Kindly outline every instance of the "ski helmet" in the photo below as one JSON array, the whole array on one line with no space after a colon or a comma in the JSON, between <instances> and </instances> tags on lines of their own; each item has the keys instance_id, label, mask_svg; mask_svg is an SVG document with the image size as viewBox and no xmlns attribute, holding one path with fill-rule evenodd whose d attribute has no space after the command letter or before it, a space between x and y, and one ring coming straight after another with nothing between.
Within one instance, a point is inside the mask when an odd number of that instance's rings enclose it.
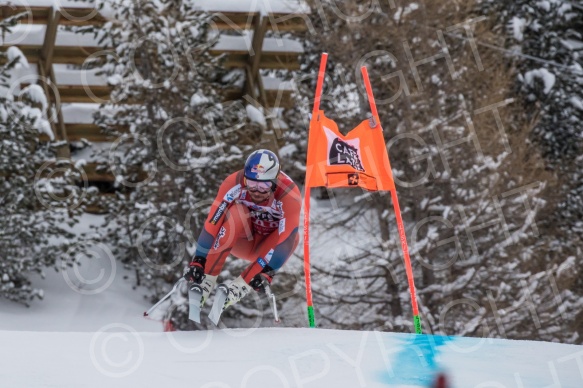
<instances>
[{"instance_id":1,"label":"ski helmet","mask_svg":"<svg viewBox=\"0 0 583 388\"><path fill-rule=\"evenodd\" d=\"M267 181L276 182L280 170L280 166L278 158L275 153L266 149L259 149L250 154L245 163L244 172L245 178L257 181Z\"/></svg>"}]
</instances>

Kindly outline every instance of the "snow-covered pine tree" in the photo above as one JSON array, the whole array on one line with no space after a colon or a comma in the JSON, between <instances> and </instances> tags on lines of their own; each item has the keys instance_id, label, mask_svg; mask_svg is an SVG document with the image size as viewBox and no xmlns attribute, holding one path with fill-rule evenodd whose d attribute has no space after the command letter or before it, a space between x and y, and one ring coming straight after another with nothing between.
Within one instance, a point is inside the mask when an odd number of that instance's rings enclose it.
<instances>
[{"instance_id":1,"label":"snow-covered pine tree","mask_svg":"<svg viewBox=\"0 0 583 388\"><path fill-rule=\"evenodd\" d=\"M462 23L466 23L480 39L493 40L496 36L490 24L473 11L476 3L459 8L456 4L439 1L430 3L398 4L394 8L381 4L382 9L371 9L370 1L339 5L320 1L319 18L328 22L316 23L317 33L310 36L315 52L309 60L316 63L322 51L331 52L331 61L341 63L351 74L338 74L339 65L326 69L332 85L351 79L363 64L368 67L385 132L410 245L425 330L451 334L502 336L517 338L545 338L546 332L539 324L544 316L547 322L571 302L553 305L552 292L543 292L544 281L558 269L544 257L548 249L537 227L536 218L545 202L541 197L548 180L536 151L528 140L531 122L521 115L520 106L512 101L513 75L505 58L495 51L480 49L477 57ZM350 248L346 253L343 247L322 248L322 257L313 256L314 303L321 313L320 324L354 329L371 328L411 331L410 301L400 247L388 196L357 194L357 203L345 203L344 193L336 198L337 217L327 212L321 221L323 230L330 226L330 239L319 235L318 240L344 241ZM362 89L356 102L344 112L359 108L363 112L369 111ZM499 102L502 127L495 121L494 108ZM334 86L328 85L328 96L337 99ZM304 128L295 128L299 140ZM421 62L438 54L443 54L432 61ZM537 319L529 312L536 305ZM410 61L418 62L414 73ZM356 101L349 94L343 101ZM366 22L353 21L366 16Z\"/></svg>"},{"instance_id":2,"label":"snow-covered pine tree","mask_svg":"<svg viewBox=\"0 0 583 388\"><path fill-rule=\"evenodd\" d=\"M113 88L110 102L103 105L95 121L104 130L119 136L109 156L110 166L116 177L116 196L108 202L106 220L108 228L107 239L122 262L135 269L136 284L147 287L153 300L163 295L181 275L193 252L193 247L220 182L229 174L242 166L248 147L237 147L238 131L246 120L244 105L235 103L223 105L223 93L236 79L227 76L219 58L208 53L218 37L210 27L208 15L195 12L193 2L144 0L120 2L113 5L116 17L99 31L103 44L111 49L102 68ZM183 329L188 326L185 300L177 300L170 313L176 326Z\"/></svg>"},{"instance_id":3,"label":"snow-covered pine tree","mask_svg":"<svg viewBox=\"0 0 583 388\"><path fill-rule=\"evenodd\" d=\"M558 285L551 292L546 281L542 281L534 294L547 295L547 301L561 301L554 311L549 309L552 325L541 329L545 331L544 339L557 339L581 343L583 335L582 313L583 278L579 274L583 264L583 224L582 220L583 214L583 138L580 124L583 116L583 7L580 3L564 0L537 1L533 0L522 0L510 2L483 1L480 6L495 21L496 27L506 32L506 48L515 52L513 59L516 70L516 93L524 108L524 116L534 124L531 138L543 153L546 168L555 175L558 185L549 197L549 210L539 223L542 237L550 248L546 254L546 259L554 269L542 277L552 276ZM569 329L560 330L563 326Z\"/></svg>"},{"instance_id":4,"label":"snow-covered pine tree","mask_svg":"<svg viewBox=\"0 0 583 388\"><path fill-rule=\"evenodd\" d=\"M5 64L0 67L0 212L0 249L2 256L0 263L0 297L27 305L34 298L43 298L42 284L31 282L31 274L43 274L49 267L58 270L73 264L76 256L83 249L82 236L72 233L72 229L84 207L84 201L90 192L84 188L80 171L67 160L57 160L50 142L39 142L40 134L53 135L47 117L47 100L40 85L30 85L15 96L12 92L19 89L13 84L18 80L14 75L19 66L29 66L19 48L11 47L1 54ZM15 17L0 22L0 30L8 32Z\"/></svg>"}]
</instances>

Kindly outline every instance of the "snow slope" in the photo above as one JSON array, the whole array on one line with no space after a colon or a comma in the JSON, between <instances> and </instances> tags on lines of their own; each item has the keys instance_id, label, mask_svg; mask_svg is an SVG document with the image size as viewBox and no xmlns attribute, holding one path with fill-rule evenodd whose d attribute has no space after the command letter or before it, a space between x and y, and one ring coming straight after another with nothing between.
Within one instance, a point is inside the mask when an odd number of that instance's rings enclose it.
<instances>
[{"instance_id":1,"label":"snow slope","mask_svg":"<svg viewBox=\"0 0 583 388\"><path fill-rule=\"evenodd\" d=\"M451 388L583 388L583 348L575 345L493 339L300 328L252 328L228 329L221 324L221 330L163 333L161 323L143 318L142 313L151 305L122 278L131 274L119 268L102 253L77 268L63 273L49 272L44 280L37 279L34 285L44 287L46 301L35 301L30 308L0 300L0 387L15 388L58 387L63 388L124 387L220 388L329 387L337 388L370 387L429 387L437 373L446 373ZM97 220L87 215L82 225L86 226Z\"/></svg>"},{"instance_id":2,"label":"snow slope","mask_svg":"<svg viewBox=\"0 0 583 388\"><path fill-rule=\"evenodd\" d=\"M45 270L45 277L31 276L32 287L43 290L44 300L33 300L29 308L0 298L0 330L65 332L96 331L112 322L123 322L140 331L162 331L162 323L144 319L141 314L150 306L143 296L145 290L132 290L133 273L122 268L108 248L100 244L94 244L76 257L81 264L60 272L49 269ZM103 217L85 213L73 230L77 233L91 234L91 226L103 223ZM1 382L0 372L0 388L6 387Z\"/></svg>"},{"instance_id":3,"label":"snow slope","mask_svg":"<svg viewBox=\"0 0 583 388\"><path fill-rule=\"evenodd\" d=\"M0 298L0 330L67 332L95 331L112 322L123 322L141 331L162 331L162 323L144 319L142 316L148 305L141 292L132 290L130 282L124 281L122 277L130 275L127 272L102 260L88 266L64 272L48 271L45 279L33 278L34 286L42 288L44 292L44 301L34 300L29 308ZM82 276L86 281L86 285L82 286L76 276ZM5 387L1 382L0 376L0 387ZM88 274L92 269L94 274Z\"/></svg>"},{"instance_id":4,"label":"snow slope","mask_svg":"<svg viewBox=\"0 0 583 388\"><path fill-rule=\"evenodd\" d=\"M162 332L162 323L143 318L142 314L151 305L123 279L131 274L119 268L103 254L97 254L79 267L62 273L48 272L45 279L36 279L35 286L45 288L45 301L35 301L30 308L0 300L0 387L14 388L59 387L65 388L92 387L252 388L297 387L429 387L438 372L446 373L452 388L583 388L583 347L563 344L492 339L300 328L247 328L189 332ZM79 231L98 221L99 217L86 215ZM95 246L94 253L106 248Z\"/></svg>"},{"instance_id":5,"label":"snow slope","mask_svg":"<svg viewBox=\"0 0 583 388\"><path fill-rule=\"evenodd\" d=\"M133 274L120 268L106 247L96 244L81 259L81 265L60 273L48 271L44 279L34 279L34 286L43 288L45 300L33 302L29 309L0 299L0 387L15 388L58 387L63 388L124 387L220 388L329 387L337 388L370 387L429 387L438 373L445 373L452 388L583 388L583 347L553 343L390 333L300 328L252 328L230 329L222 325L220 330L163 333L161 323L144 318L141 314L151 306L124 278ZM75 229L78 233L90 231L89 227L102 221L100 216L84 215L82 221Z\"/></svg>"},{"instance_id":6,"label":"snow slope","mask_svg":"<svg viewBox=\"0 0 583 388\"><path fill-rule=\"evenodd\" d=\"M554 387L583 387L583 349L579 346L548 343L386 333L310 329L274 328L162 333L139 333L125 323L113 322L97 333L0 332L0 340L3 350L0 354L0 386L16 388L47 387L173 387L206 388L251 387L255 388L298 387L428 387L437 372L446 372L452 387Z\"/></svg>"}]
</instances>

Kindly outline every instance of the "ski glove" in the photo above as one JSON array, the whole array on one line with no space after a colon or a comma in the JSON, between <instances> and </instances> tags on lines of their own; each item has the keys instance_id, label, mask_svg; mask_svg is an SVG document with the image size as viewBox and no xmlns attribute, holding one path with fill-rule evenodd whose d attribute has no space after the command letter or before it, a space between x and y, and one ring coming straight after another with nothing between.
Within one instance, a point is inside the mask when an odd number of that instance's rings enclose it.
<instances>
[{"instance_id":1,"label":"ski glove","mask_svg":"<svg viewBox=\"0 0 583 388\"><path fill-rule=\"evenodd\" d=\"M184 277L187 281L191 281L195 283L200 284L205 277L204 271L204 267L206 262L206 258L199 256L195 256L191 263L189 264L189 268L185 271Z\"/></svg>"},{"instance_id":2,"label":"ski glove","mask_svg":"<svg viewBox=\"0 0 583 388\"><path fill-rule=\"evenodd\" d=\"M265 294L266 290L266 288L265 290L266 285L271 285L272 280L274 275L274 273L270 271L269 273L265 273L263 272L259 274L258 274L253 278L249 284L255 291L261 294Z\"/></svg>"}]
</instances>

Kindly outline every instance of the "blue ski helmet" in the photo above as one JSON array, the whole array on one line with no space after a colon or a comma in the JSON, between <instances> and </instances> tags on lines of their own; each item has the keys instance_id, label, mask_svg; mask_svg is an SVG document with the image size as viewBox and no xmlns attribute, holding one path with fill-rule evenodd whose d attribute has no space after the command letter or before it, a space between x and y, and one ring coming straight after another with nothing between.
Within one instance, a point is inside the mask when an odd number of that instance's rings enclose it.
<instances>
[{"instance_id":1,"label":"blue ski helmet","mask_svg":"<svg viewBox=\"0 0 583 388\"><path fill-rule=\"evenodd\" d=\"M276 182L280 169L279 161L275 153L266 149L259 149L250 154L245 163L244 172L244 176L248 179L258 181L267 181Z\"/></svg>"}]
</instances>

